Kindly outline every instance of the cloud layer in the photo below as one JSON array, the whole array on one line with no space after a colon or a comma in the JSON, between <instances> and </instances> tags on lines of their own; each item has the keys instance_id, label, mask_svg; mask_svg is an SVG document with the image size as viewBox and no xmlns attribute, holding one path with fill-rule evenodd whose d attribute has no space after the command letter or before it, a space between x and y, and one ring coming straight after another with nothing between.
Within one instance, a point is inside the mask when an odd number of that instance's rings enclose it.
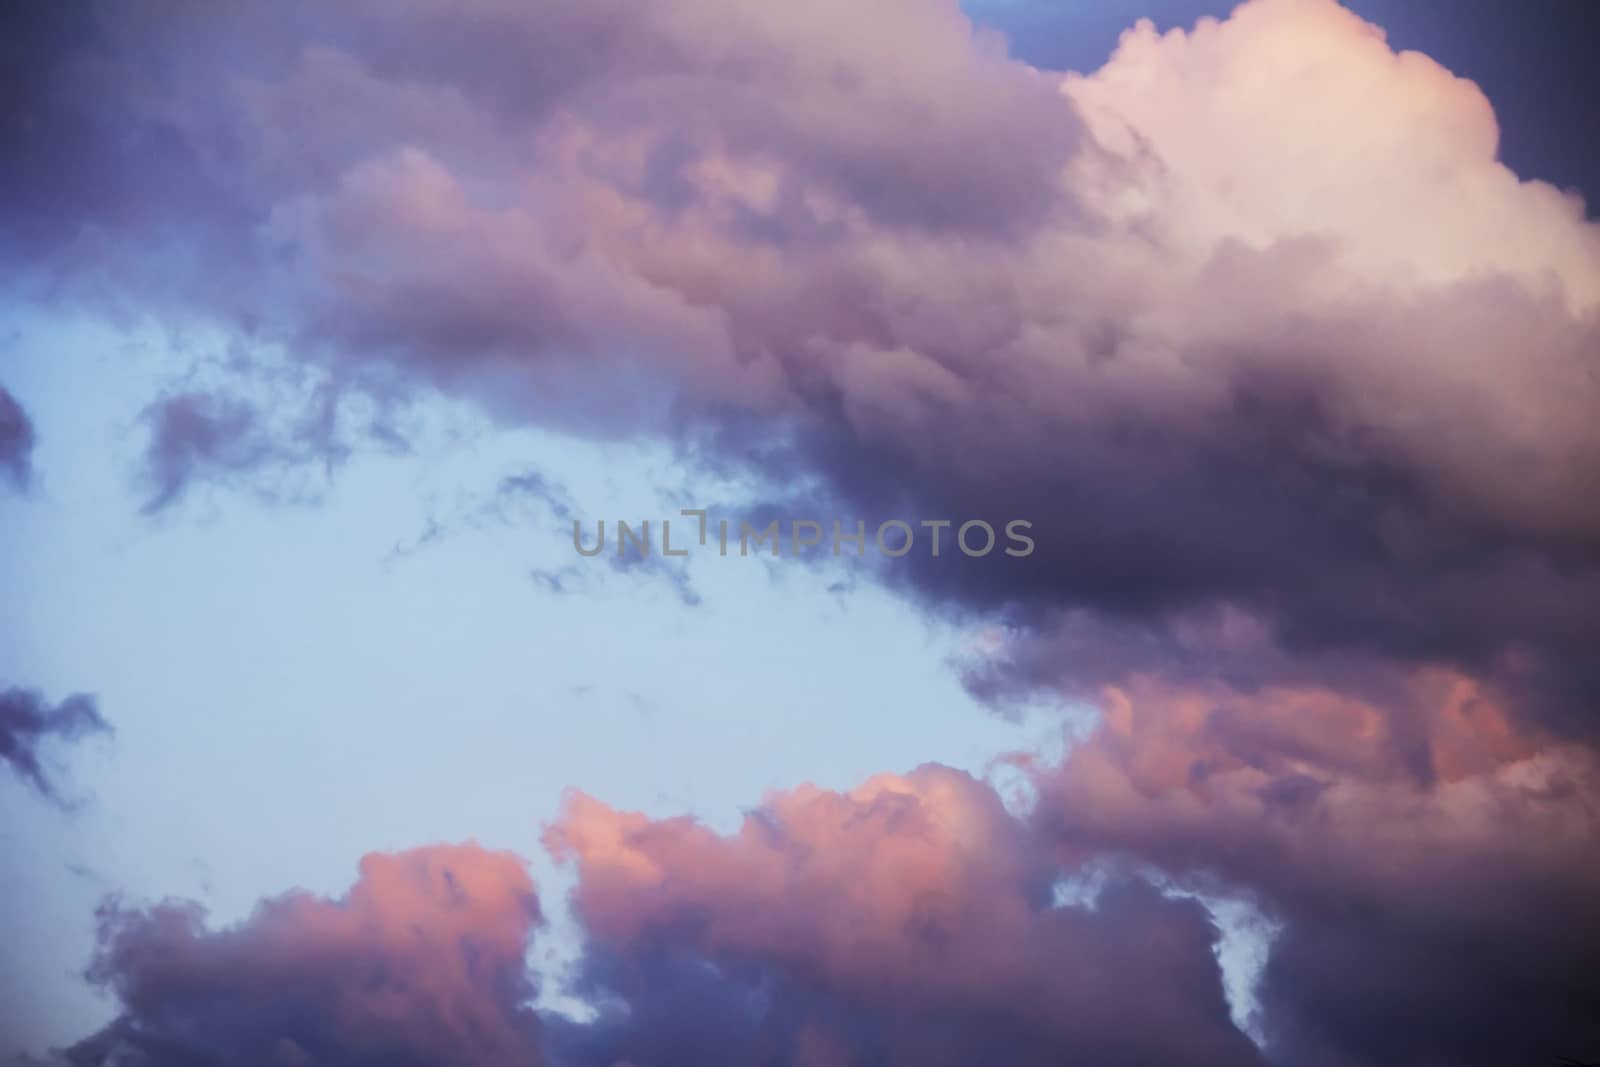
<instances>
[{"instance_id":1,"label":"cloud layer","mask_svg":"<svg viewBox=\"0 0 1600 1067\"><path fill-rule=\"evenodd\" d=\"M1249 0L1229 18L1162 35L1144 22L1090 75L1034 70L943 0L762 6L721 0L411 3L70 10L14 36L20 90L6 107L8 223L0 249L33 285L91 308L218 325L312 364L338 390L458 392L506 421L670 437L695 463L753 471L769 487L760 505L806 514L1033 521L1037 552L1023 560L907 557L880 576L931 609L999 620L994 647L967 666L972 691L996 700L1041 691L1098 706L1104 721L1059 767L1023 762L1040 797L1027 820L1008 814L988 787L935 767L838 795L810 789L770 798L734 836L618 812L578 796L547 841L578 868L577 909L589 939L578 983L599 1016L534 1026L520 953L536 922L520 867L474 850L375 859L345 903L284 897L234 931L209 932L191 912L111 913L97 970L127 1011L103 1038L159 1062L311 1062L833 1063L1253 1061L1260 1054L1228 1020L1204 909L1158 887L1247 897L1281 927L1259 990L1266 1055L1279 1064L1505 1063L1537 1041L1594 1051L1596 766L1600 662L1600 236L1577 200L1500 164L1494 111L1478 89L1327 0ZM189 482L316 451L327 440L304 430L278 443L249 408L187 392L151 407L152 508L177 501ZM1110 870L1097 908L1056 906L1056 879ZM458 899L455 869L482 872Z\"/></svg>"},{"instance_id":2,"label":"cloud layer","mask_svg":"<svg viewBox=\"0 0 1600 1067\"><path fill-rule=\"evenodd\" d=\"M958 772L929 765L906 777L882 776L845 795L807 787L768 798L736 834L722 838L688 820L650 821L576 794L546 836L553 853L575 863L580 880L573 902L589 940L571 987L598 1007L593 1020L536 1019L528 1002L536 990L523 958L540 910L520 860L473 846L427 848L363 859L360 880L340 901L296 893L269 900L238 927L210 931L195 906L169 903L146 911L107 906L91 977L115 994L124 1012L109 1028L69 1052L74 1063L538 1064L637 1064L1058 1063L1069 1057L1126 1065L1178 1057L1201 1064L1257 1063L1258 1052L1230 1021L1213 950L1217 933L1198 903L1169 899L1132 877L1104 888L1094 908L1053 903L1051 866L990 788Z\"/></svg>"},{"instance_id":3,"label":"cloud layer","mask_svg":"<svg viewBox=\"0 0 1600 1067\"><path fill-rule=\"evenodd\" d=\"M1226 605L1251 612L1285 644L1454 667L1524 687L1520 708L1583 731L1600 685L1582 653L1600 633L1600 437L1594 352L1600 349L1600 232L1575 200L1499 164L1494 113L1479 91L1418 53L1393 53L1378 30L1326 0L1254 0L1225 20L1163 35L1141 23L1097 73L1062 75L1026 67L949 4L913 2L754 12L723 0L682 4L484 4L448 15L424 2L380 22L368 6L132 16L111 8L46 57L16 135L84 138L63 166L98 177L27 190L37 270L92 299L220 320L326 365L340 382L401 378L476 394L501 415L580 430L672 433L709 463L738 464L872 516L1030 518L1042 549L1005 569L953 559L909 561L891 576L938 603L1048 613L1067 606L1161 622L1175 612ZM186 479L275 454L226 411L198 438L169 403L155 422L156 501L174 498ZM671 412L612 385L621 376L677 398ZM170 143L155 159L116 166L130 142Z\"/></svg>"},{"instance_id":4,"label":"cloud layer","mask_svg":"<svg viewBox=\"0 0 1600 1067\"><path fill-rule=\"evenodd\" d=\"M574 793L544 843L578 874L572 904L586 941L571 974L534 976L524 959L541 911L519 859L466 845L366 857L357 886L337 902L295 893L266 901L239 927L208 931L196 907L174 903L143 911L108 905L91 976L115 994L124 1014L68 1057L80 1063L381 1063L736 1064L1196 1063L1373 1064L1409 1060L1491 1065L1525 1056L1530 1045L1584 1049L1600 1038L1589 974L1600 943L1589 902L1600 885L1590 798L1600 766L1586 749L1511 758L1424 788L1331 769L1291 743L1255 743L1256 758L1242 758L1223 710L1172 707L1148 693L1109 708L1107 724L1059 766L1034 770L1041 799L1031 817L1009 814L991 786L934 764L840 794L808 786L770 796L726 837L687 819L652 820ZM1216 925L1196 899L1169 891L1248 899L1278 932L1254 992L1261 1050L1235 1025L1223 992ZM594 1008L586 1020L531 1009L538 986L557 984ZM1093 893L1062 896L1057 887L1088 881Z\"/></svg>"}]
</instances>

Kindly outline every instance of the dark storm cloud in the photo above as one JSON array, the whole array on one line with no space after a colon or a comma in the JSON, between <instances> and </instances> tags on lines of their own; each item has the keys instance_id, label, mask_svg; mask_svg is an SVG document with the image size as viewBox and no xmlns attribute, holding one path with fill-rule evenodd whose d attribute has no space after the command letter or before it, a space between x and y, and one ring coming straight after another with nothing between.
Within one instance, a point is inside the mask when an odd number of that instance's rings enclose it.
<instances>
[{"instance_id":1,"label":"dark storm cloud","mask_svg":"<svg viewBox=\"0 0 1600 1067\"><path fill-rule=\"evenodd\" d=\"M47 770L41 749L52 742L71 742L95 733L109 733L112 727L100 716L94 697L84 694L73 694L52 707L40 692L13 687L0 690L0 759L25 782L46 798L55 801L62 800L58 784Z\"/></svg>"},{"instance_id":2,"label":"dark storm cloud","mask_svg":"<svg viewBox=\"0 0 1600 1067\"><path fill-rule=\"evenodd\" d=\"M36 439L35 429L26 411L9 391L0 385L0 472L17 490L27 490L32 480L32 454Z\"/></svg>"}]
</instances>

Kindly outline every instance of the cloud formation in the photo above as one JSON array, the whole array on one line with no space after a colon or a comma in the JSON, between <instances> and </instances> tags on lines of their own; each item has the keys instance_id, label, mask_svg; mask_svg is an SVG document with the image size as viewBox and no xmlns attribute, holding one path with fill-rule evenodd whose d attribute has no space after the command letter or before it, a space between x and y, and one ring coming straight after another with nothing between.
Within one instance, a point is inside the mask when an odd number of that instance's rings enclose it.
<instances>
[{"instance_id":1,"label":"cloud formation","mask_svg":"<svg viewBox=\"0 0 1600 1067\"><path fill-rule=\"evenodd\" d=\"M143 415L151 430L144 460L144 476L150 491L143 509L149 514L172 506L196 479L222 477L229 473L256 470L275 459L275 445L261 428L261 417L253 406L237 398L198 392L191 392L162 398L148 407Z\"/></svg>"},{"instance_id":2,"label":"cloud formation","mask_svg":"<svg viewBox=\"0 0 1600 1067\"><path fill-rule=\"evenodd\" d=\"M208 930L196 906L169 903L147 911L107 905L91 977L115 995L123 1012L112 1025L68 1054L82 1063L559 1064L577 1065L963 1063L1053 1064L1076 1056L1111 1065L1178 1057L1201 1064L1249 1064L1259 1055L1229 1019L1213 949L1217 933L1197 903L1167 898L1133 877L1105 888L1095 908L1058 905L1051 896L1055 874L990 788L956 771L929 765L905 777L883 776L845 795L809 787L770 797L733 836L721 837L688 820L651 821L576 794L545 840L557 856L575 862L579 879L573 902L588 939L573 988L598 1008L594 1019L535 1018L530 1003L538 987L523 958L541 912L520 860L470 845L366 856L357 885L340 901L294 893L265 901L247 921L230 929Z\"/></svg>"},{"instance_id":3,"label":"cloud formation","mask_svg":"<svg viewBox=\"0 0 1600 1067\"><path fill-rule=\"evenodd\" d=\"M92 977L116 995L123 1014L71 1053L74 1063L553 1063L567 1065L1005 1063L1377 1064L1413 1060L1487 1067L1526 1055L1530 1042L1582 1051L1600 1039L1590 977L1600 944L1589 903L1600 886L1593 799L1600 763L1582 746L1490 745L1429 784L1394 777L1360 758L1374 743L1370 710L1321 692L1200 697L1150 688L1106 692L1106 722L1059 765L1030 768L1040 796L1031 814L1011 814L991 786L940 765L875 778L844 794L808 786L768 796L729 836L687 819L650 819L575 793L545 835L546 848L576 869L572 903L585 943L573 973L534 975L524 959L541 911L519 859L469 846L367 856L357 886L338 902L296 893L266 901L238 928L208 931L195 907L106 908ZM1261 1050L1236 1026L1223 992L1216 926L1196 899L1167 892L1247 900L1278 930L1253 991ZM1461 678L1421 680L1442 724L1434 743L1442 750L1478 744L1495 711ZM552 983L591 1006L590 1017L532 1013L531 998ZM1062 896L1059 886L1087 879L1094 893Z\"/></svg>"},{"instance_id":4,"label":"cloud formation","mask_svg":"<svg viewBox=\"0 0 1600 1067\"><path fill-rule=\"evenodd\" d=\"M449 12L421 0L380 20L370 5L132 16L111 8L51 51L29 106L86 140L68 167L105 175L127 142L162 138L173 147L92 196L71 182L37 190L38 269L92 296L207 316L335 368L385 371L482 398L496 413L591 432L671 432L709 463L741 464L869 515L1030 517L1041 551L1005 569L957 559L907 561L889 576L944 606L1047 612L1066 606L1157 621L1198 606L1235 606L1268 623L1280 643L1452 667L1526 686L1519 708L1585 731L1600 682L1581 654L1600 633L1599 483L1600 230L1571 196L1515 176L1496 160L1496 119L1479 90L1417 53L1394 53L1378 30L1328 0L1256 0L1188 32L1134 27L1101 71L1065 75L1027 67L947 2L762 10L734 3L482 5ZM157 501L177 492L198 454L185 447L160 466ZM231 446L198 458L250 461Z\"/></svg>"},{"instance_id":5,"label":"cloud formation","mask_svg":"<svg viewBox=\"0 0 1600 1067\"><path fill-rule=\"evenodd\" d=\"M1038 550L1022 561L909 556L880 575L938 611L993 613L1009 628L968 680L986 698L1044 690L1099 707L1104 724L1058 767L1032 767L1040 803L1027 822L1008 816L985 786L935 768L842 795L805 790L772 798L732 838L575 799L549 842L576 862L594 1023L552 1022L547 1045L574 1063L1059 1061L1249 1063L1257 1053L1227 1021L1203 911L1123 875L1093 910L1051 906L1051 879L1108 860L1192 887L1247 895L1283 925L1259 990L1269 1057L1284 1064L1504 1063L1538 1039L1595 1047L1594 805L1600 630L1600 232L1577 200L1500 164L1494 111L1478 89L1327 0L1257 0L1185 32L1135 26L1101 70L1075 75L1027 67L947 1L754 5L726 0L407 3L70 11L27 30L7 125L7 197L24 206L0 251L84 304L222 324L332 374L463 394L506 421L671 436L697 463L752 470L794 514L1031 519ZM367 1030L378 1009L338 982L432 961L334 924L348 909L294 897L231 934L164 912L116 920L99 972L124 1000L127 1035L156 1035L195 1057L266 1056L268 1032L327 1062L532 1054L517 1020L525 987L452 986L493 1045L475 1045L449 1024L405 1054ZM152 408L154 505L175 499L195 475L271 461L281 447L247 411L183 395ZM256 955L325 920L333 927L336 1018L259 978ZM208 1001L148 961L167 957L217 970ZM532 927L495 909L502 963Z\"/></svg>"},{"instance_id":6,"label":"cloud formation","mask_svg":"<svg viewBox=\"0 0 1600 1067\"><path fill-rule=\"evenodd\" d=\"M1068 856L1129 856L1154 865L1185 885L1246 891L1280 928L1257 989L1268 1057L1284 1064L1439 1062L1486 1066L1527 1057L1531 1048L1588 1050L1600 1042L1600 1003L1592 993L1594 967L1600 960L1600 926L1587 902L1600 890L1600 821L1592 801L1600 792L1600 762L1591 748L1519 736L1490 695L1459 675L1415 678L1412 698L1427 724L1425 735L1397 746L1390 713L1338 692L1310 687L1273 687L1252 691L1171 687L1148 679L1104 691L1105 725L1058 767L1040 771L1039 830ZM1427 747L1425 779L1411 772L1411 746Z\"/></svg>"},{"instance_id":7,"label":"cloud formation","mask_svg":"<svg viewBox=\"0 0 1600 1067\"><path fill-rule=\"evenodd\" d=\"M519 858L470 846L439 846L364 857L359 879L346 896L333 901L298 891L264 901L248 920L232 928L209 930L197 905L170 903L139 911L109 903L100 916L100 948L88 976L114 994L123 1012L111 1026L68 1052L71 1063L162 1066L238 1063L346 1067L398 1064L477 1067L526 1067L542 1063L538 1022L528 1004L536 989L523 960L529 935L542 922L532 883Z\"/></svg>"},{"instance_id":8,"label":"cloud formation","mask_svg":"<svg viewBox=\"0 0 1600 1067\"><path fill-rule=\"evenodd\" d=\"M0 759L26 783L47 799L58 802L63 800L59 785L47 769L41 749L48 743L54 741L71 742L95 733L110 733L111 727L99 713L94 697L86 694L71 695L52 707L40 692L15 687L0 689Z\"/></svg>"},{"instance_id":9,"label":"cloud formation","mask_svg":"<svg viewBox=\"0 0 1600 1067\"><path fill-rule=\"evenodd\" d=\"M26 490L32 482L32 452L35 445L36 435L32 422L26 411L9 391L0 385L0 472L16 490Z\"/></svg>"},{"instance_id":10,"label":"cloud formation","mask_svg":"<svg viewBox=\"0 0 1600 1067\"><path fill-rule=\"evenodd\" d=\"M592 941L581 990L602 1008L594 1024L561 1030L582 1063L920 1063L1147 1063L1179 1058L1191 1063L1255 1063L1256 1051L1230 1021L1213 952L1216 932L1197 903L1167 899L1136 879L1119 880L1090 908L1056 905L1051 890L1059 875L988 786L947 768L926 766L905 777L883 775L844 795L808 787L769 797L732 836L721 837L689 820L651 821L577 794L545 839L557 856L575 860L580 878L573 903Z\"/></svg>"},{"instance_id":11,"label":"cloud formation","mask_svg":"<svg viewBox=\"0 0 1600 1067\"><path fill-rule=\"evenodd\" d=\"M1256 621L1236 613L1187 619L1172 627L1114 626L1084 615L1063 617L1048 631L1022 630L994 636L985 654L966 664L968 684L982 697L1001 701L1045 691L1098 708L1101 723L1056 766L1019 756L1039 794L1033 818L1042 848L1058 850L1063 865L1111 857L1147 864L1191 891L1251 899L1277 930L1256 990L1267 1057L1283 1064L1369 1064L1434 1061L1487 1067L1528 1055L1529 1041L1580 1052L1600 1044L1600 1006L1588 992L1600 954L1600 928L1583 902L1599 891L1600 765L1594 748L1519 717L1508 691L1452 669L1402 667L1363 655L1285 655Z\"/></svg>"}]
</instances>

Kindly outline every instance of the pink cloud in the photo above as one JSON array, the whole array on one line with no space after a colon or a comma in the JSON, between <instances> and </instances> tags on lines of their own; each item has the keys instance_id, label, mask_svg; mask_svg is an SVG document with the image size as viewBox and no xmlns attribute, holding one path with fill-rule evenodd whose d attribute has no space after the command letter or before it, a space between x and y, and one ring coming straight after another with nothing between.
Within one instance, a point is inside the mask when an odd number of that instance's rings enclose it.
<instances>
[{"instance_id":1,"label":"pink cloud","mask_svg":"<svg viewBox=\"0 0 1600 1067\"><path fill-rule=\"evenodd\" d=\"M101 948L89 976L114 992L125 1012L117 1023L82 1046L85 1056L130 1056L135 1063L214 1062L361 1064L384 1062L447 1063L491 1067L542 1062L538 1024L529 1003L535 988L524 959L529 937L542 920L532 884L520 859L468 845L431 847L364 857L356 885L340 900L293 892L263 901L247 920L230 928L209 930L197 905L167 904L139 911L112 904L101 914Z\"/></svg>"},{"instance_id":2,"label":"pink cloud","mask_svg":"<svg viewBox=\"0 0 1600 1067\"><path fill-rule=\"evenodd\" d=\"M1014 1063L1049 1063L1080 1055L1101 1063L1133 1063L1180 1056L1192 1062L1249 1063L1256 1053L1229 1020L1212 949L1215 932L1194 903L1165 899L1136 881L1116 883L1095 910L1055 906L1050 890L1058 875L989 786L948 768L926 766L905 777L882 775L845 794L808 787L772 795L728 837L686 820L655 821L614 810L578 793L545 838L555 855L575 861L579 879L573 902L615 989L647 1019L661 960L698 961L734 978L737 988L767 988L774 1001L762 1026L779 1048L809 1047L807 1033L848 1034L845 1062L965 1063L986 1055ZM648 1030L630 1031L625 1018L614 1027L615 1054L647 1062Z\"/></svg>"}]
</instances>

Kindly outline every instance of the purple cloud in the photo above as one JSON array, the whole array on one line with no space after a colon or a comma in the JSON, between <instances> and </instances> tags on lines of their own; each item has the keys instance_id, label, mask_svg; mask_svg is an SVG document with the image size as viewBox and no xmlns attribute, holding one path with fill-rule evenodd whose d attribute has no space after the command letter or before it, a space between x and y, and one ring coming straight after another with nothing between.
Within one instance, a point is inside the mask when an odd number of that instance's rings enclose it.
<instances>
[{"instance_id":1,"label":"purple cloud","mask_svg":"<svg viewBox=\"0 0 1600 1067\"><path fill-rule=\"evenodd\" d=\"M916 554L877 576L935 611L1000 620L1009 636L968 674L973 691L995 699L1040 690L1097 704L1105 722L1060 768L1034 768L1041 804L1024 828L979 787L936 771L857 794L780 797L730 839L577 801L553 839L577 860L599 1022L553 1027L561 1052L579 1063L713 1058L719 1040L735 1060L1251 1060L1256 1055L1222 1015L1209 933L1197 909L1128 880L1092 915L1044 906L1039 878L1110 859L1259 900L1284 926L1259 992L1271 1056L1285 1063L1505 1062L1529 1035L1595 1046L1593 889L1595 707L1600 698L1600 230L1573 195L1515 177L1496 157L1497 121L1481 91L1326 0L1255 0L1184 33L1135 26L1102 70L1076 75L1029 68L947 2L796 5L596 0L463 7L416 1L144 13L76 8L24 34L5 191L26 217L6 229L5 256L83 303L201 319L281 347L338 378L470 396L505 421L671 438L695 464L753 472L770 488L752 507L820 514L1031 521L1038 552L1014 562ZM205 961L221 936L172 916L128 921L129 952L104 965L133 1027L197 1058L265 1057L277 1032L334 1063L403 1054L368 1032L368 1002L354 995L350 1030L258 976L251 953L223 975L221 1001L151 980L139 938L168 926ZM250 406L188 392L151 408L151 508L171 503L193 479L281 462L283 445ZM516 1013L492 995L478 1020L516 1049ZM386 974L388 956L356 938L354 975ZM470 1048L413 1034L423 1063ZM287 454L317 455L327 440L304 432ZM250 928L294 941L298 918Z\"/></svg>"},{"instance_id":2,"label":"purple cloud","mask_svg":"<svg viewBox=\"0 0 1600 1067\"><path fill-rule=\"evenodd\" d=\"M58 802L62 800L59 786L47 769L40 748L52 741L71 742L95 733L109 733L112 729L99 713L94 697L86 694L73 694L52 707L40 692L13 687L0 690L0 759L26 783L47 799Z\"/></svg>"},{"instance_id":3,"label":"purple cloud","mask_svg":"<svg viewBox=\"0 0 1600 1067\"><path fill-rule=\"evenodd\" d=\"M0 386L0 470L17 490L26 490L32 482L32 465L31 458L36 439L34 427L26 411L9 391Z\"/></svg>"},{"instance_id":4,"label":"purple cloud","mask_svg":"<svg viewBox=\"0 0 1600 1067\"><path fill-rule=\"evenodd\" d=\"M199 906L171 903L140 911L109 903L100 916L100 951L88 975L116 995L124 1013L106 1029L68 1052L70 1062L151 1065L226 1063L369 1065L392 1063L509 1067L541 1064L538 1022L527 1003L536 991L523 961L528 937L541 920L532 884L517 858L471 846L442 846L365 857L359 880L345 897L333 901L297 891L264 902L248 920L232 929L208 930Z\"/></svg>"},{"instance_id":5,"label":"purple cloud","mask_svg":"<svg viewBox=\"0 0 1600 1067\"><path fill-rule=\"evenodd\" d=\"M1196 903L1166 899L1138 879L1117 880L1093 909L1052 904L1050 867L989 788L957 772L929 766L905 778L882 776L845 795L807 787L770 798L733 837L720 837L687 820L650 821L577 796L547 837L555 853L576 862L579 882L573 901L589 937L573 990L595 998L600 1014L587 1023L530 1008L538 984L525 963L528 938L539 928L539 906L520 860L471 845L367 856L355 887L337 901L295 892L268 900L237 927L210 930L197 907L173 903L146 910L107 905L91 977L115 995L122 1014L102 1032L68 1052L72 1062L154 1064L209 1062L637 1065L890 1062L967 1063L992 1057L1019 1064L1047 1064L1078 1055L1111 1065L1174 1057L1205 1064L1250 1064L1260 1057L1229 1020L1213 951L1216 932Z\"/></svg>"},{"instance_id":6,"label":"purple cloud","mask_svg":"<svg viewBox=\"0 0 1600 1067\"><path fill-rule=\"evenodd\" d=\"M211 318L356 376L375 369L482 399L498 414L585 432L668 433L709 462L745 466L781 485L797 469L843 512L1031 519L1041 550L1007 568L918 555L886 577L941 608L1046 613L1068 607L1156 622L1196 608L1240 607L1271 627L1279 644L1457 667L1519 685L1529 714L1584 732L1600 682L1582 652L1600 631L1597 388L1600 233L1576 201L1541 183L1519 183L1495 158L1494 114L1476 87L1413 53L1399 54L1332 0L1258 0L1189 34L1133 29L1102 71L1072 76L1027 67L949 4L834 5L803 16L710 0L651 6L550 2L535 9L341 6L133 19L108 10L39 44L53 75L30 88L32 106L83 136L69 172L147 135L184 147L125 170L93 197L70 181L39 190L38 228L97 235L94 290ZM174 497L188 471L275 461L241 411L170 411L152 456L153 507ZM79 254L63 242L32 265L66 283L88 276ZM181 158L185 183L159 177Z\"/></svg>"}]
</instances>

